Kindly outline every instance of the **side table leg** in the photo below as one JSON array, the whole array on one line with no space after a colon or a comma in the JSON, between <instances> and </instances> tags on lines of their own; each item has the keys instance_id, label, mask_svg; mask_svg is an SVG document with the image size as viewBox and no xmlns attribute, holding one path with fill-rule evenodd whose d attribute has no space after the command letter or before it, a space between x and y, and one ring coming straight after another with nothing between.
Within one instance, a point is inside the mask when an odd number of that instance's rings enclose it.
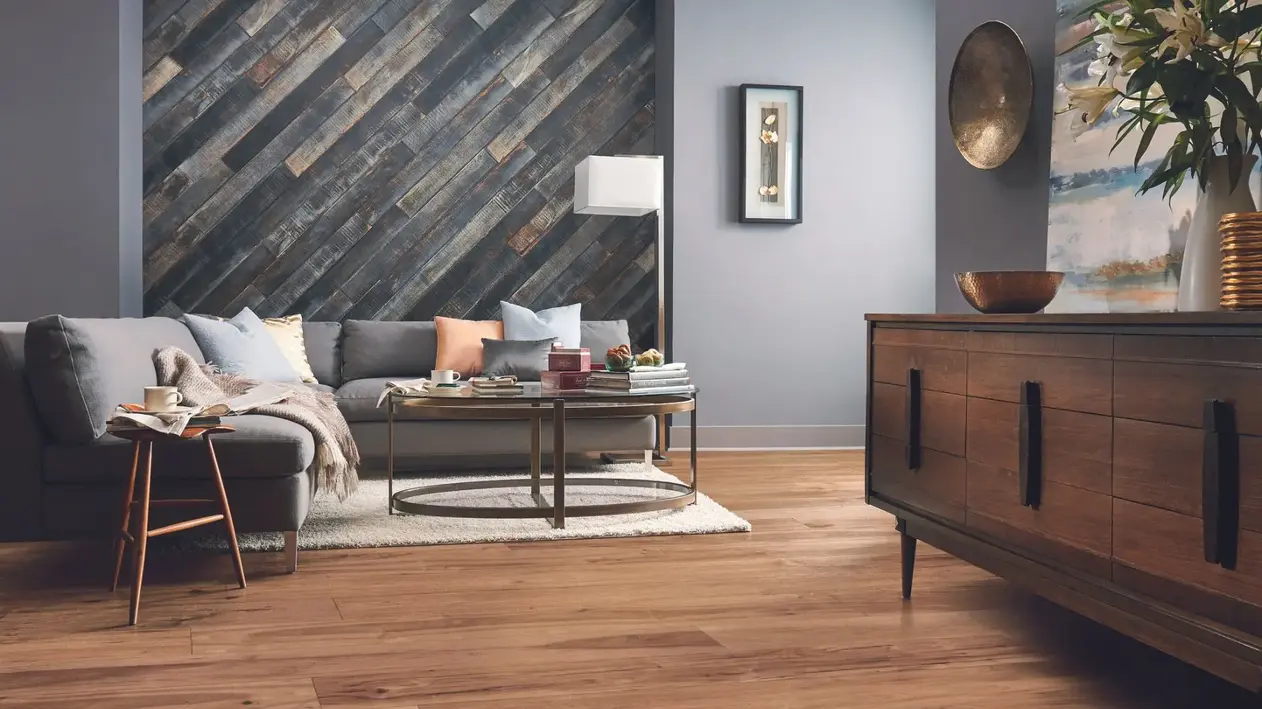
<instances>
[{"instance_id":1,"label":"side table leg","mask_svg":"<svg viewBox=\"0 0 1262 709\"><path fill-rule=\"evenodd\" d=\"M130 536L129 526L131 521L131 514L132 504L135 494L135 484L140 457L141 444L138 440L133 443L133 461L125 490L125 495L120 532L115 543L115 557L114 572L110 589L111 594L117 589L127 541Z\"/></svg>"},{"instance_id":2,"label":"side table leg","mask_svg":"<svg viewBox=\"0 0 1262 709\"><path fill-rule=\"evenodd\" d=\"M542 463L541 454L542 420L540 414L537 410L532 420L531 445L531 494L537 504L541 495L540 479ZM538 409L538 404L534 403L531 408Z\"/></svg>"},{"instance_id":3,"label":"side table leg","mask_svg":"<svg viewBox=\"0 0 1262 709\"><path fill-rule=\"evenodd\" d=\"M565 529L565 476L566 456L564 399L556 399L553 405L553 418L552 422L554 437L553 447L554 469L554 497L553 501L554 515L553 526L557 529Z\"/></svg>"},{"instance_id":4,"label":"side table leg","mask_svg":"<svg viewBox=\"0 0 1262 709\"><path fill-rule=\"evenodd\" d=\"M691 477L690 484L695 494L697 491L697 399L695 392L693 395L693 409L690 413L690 475ZM695 499L693 504L696 504Z\"/></svg>"},{"instance_id":5,"label":"side table leg","mask_svg":"<svg viewBox=\"0 0 1262 709\"><path fill-rule=\"evenodd\" d=\"M129 625L137 624L143 578L149 526L148 522L150 502L153 449L153 441L144 442L146 460L143 476L139 479L140 489L140 498L137 502L136 524L133 533L133 577L131 587L129 614Z\"/></svg>"},{"instance_id":6,"label":"side table leg","mask_svg":"<svg viewBox=\"0 0 1262 709\"><path fill-rule=\"evenodd\" d=\"M387 437L388 441L387 462L388 492L388 514L393 515L393 488L394 464L394 393L387 394Z\"/></svg>"},{"instance_id":7,"label":"side table leg","mask_svg":"<svg viewBox=\"0 0 1262 709\"><path fill-rule=\"evenodd\" d=\"M207 433L204 437L211 464L212 473L227 533L230 548L239 586L242 589L246 588L246 580L234 524L225 487L211 438L211 434Z\"/></svg>"}]
</instances>

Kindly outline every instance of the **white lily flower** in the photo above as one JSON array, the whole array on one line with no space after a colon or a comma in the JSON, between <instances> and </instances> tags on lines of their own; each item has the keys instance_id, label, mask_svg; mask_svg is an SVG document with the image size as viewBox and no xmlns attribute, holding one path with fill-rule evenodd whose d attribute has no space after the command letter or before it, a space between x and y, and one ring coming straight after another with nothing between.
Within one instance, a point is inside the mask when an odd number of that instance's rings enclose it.
<instances>
[{"instance_id":1,"label":"white lily flower","mask_svg":"<svg viewBox=\"0 0 1262 709\"><path fill-rule=\"evenodd\" d=\"M1087 125L1094 124L1111 104L1121 93L1111 85L1080 88L1067 88L1068 96L1068 110L1081 115Z\"/></svg>"},{"instance_id":2,"label":"white lily flower","mask_svg":"<svg viewBox=\"0 0 1262 709\"><path fill-rule=\"evenodd\" d=\"M1170 35L1161 43L1157 50L1158 57L1169 49L1175 49L1176 55L1172 61L1179 61L1189 56L1193 49L1200 45L1219 47L1226 45L1225 41L1208 31L1196 7L1188 8L1184 0L1174 0L1172 9L1155 8L1148 10L1163 28L1169 31Z\"/></svg>"}]
</instances>

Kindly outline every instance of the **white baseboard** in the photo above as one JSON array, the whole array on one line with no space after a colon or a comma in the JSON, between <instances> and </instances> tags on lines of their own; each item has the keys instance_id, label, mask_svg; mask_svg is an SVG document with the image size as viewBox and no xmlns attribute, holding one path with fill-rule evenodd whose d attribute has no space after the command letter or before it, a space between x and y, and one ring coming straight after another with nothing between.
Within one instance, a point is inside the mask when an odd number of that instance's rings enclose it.
<instances>
[{"instance_id":1,"label":"white baseboard","mask_svg":"<svg viewBox=\"0 0 1262 709\"><path fill-rule=\"evenodd\" d=\"M787 450L842 449L863 448L865 440L865 427L861 425L808 425L802 426L771 425L767 426L700 426L697 433L699 450L750 450L783 449ZM671 430L671 448L676 450L690 446L690 429L686 426L674 426Z\"/></svg>"}]
</instances>

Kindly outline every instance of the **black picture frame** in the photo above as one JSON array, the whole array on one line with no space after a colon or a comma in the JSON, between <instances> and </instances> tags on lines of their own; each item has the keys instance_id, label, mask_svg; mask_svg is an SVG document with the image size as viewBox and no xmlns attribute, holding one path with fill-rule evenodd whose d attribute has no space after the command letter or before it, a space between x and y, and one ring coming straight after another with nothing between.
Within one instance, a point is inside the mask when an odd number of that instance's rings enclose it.
<instances>
[{"instance_id":1,"label":"black picture frame","mask_svg":"<svg viewBox=\"0 0 1262 709\"><path fill-rule=\"evenodd\" d=\"M803 162L804 90L802 86L746 83L739 86L738 126L739 162L737 194L739 222L753 224L802 224ZM789 215L782 218L767 216L760 203L768 195L761 195L762 200L755 202L750 199L759 197L759 188L751 188L751 176L748 161L751 145L762 140L751 133L755 127L750 125L749 118L751 90L762 92L769 91L781 91L794 98L796 107L795 119L788 122L795 133L790 149L785 155L792 155L792 167L789 173L793 180L792 191L789 198Z\"/></svg>"}]
</instances>

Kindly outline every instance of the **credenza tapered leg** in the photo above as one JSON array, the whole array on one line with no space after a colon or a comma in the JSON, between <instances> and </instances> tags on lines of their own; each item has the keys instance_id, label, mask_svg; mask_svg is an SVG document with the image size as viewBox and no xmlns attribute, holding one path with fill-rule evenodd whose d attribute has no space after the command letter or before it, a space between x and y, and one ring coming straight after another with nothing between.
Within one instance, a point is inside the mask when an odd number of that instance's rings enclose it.
<instances>
[{"instance_id":1,"label":"credenza tapered leg","mask_svg":"<svg viewBox=\"0 0 1262 709\"><path fill-rule=\"evenodd\" d=\"M902 593L904 600L910 600L915 562L917 539L907 533L905 521L899 519L895 528L900 532L901 550L901 571Z\"/></svg>"}]
</instances>

